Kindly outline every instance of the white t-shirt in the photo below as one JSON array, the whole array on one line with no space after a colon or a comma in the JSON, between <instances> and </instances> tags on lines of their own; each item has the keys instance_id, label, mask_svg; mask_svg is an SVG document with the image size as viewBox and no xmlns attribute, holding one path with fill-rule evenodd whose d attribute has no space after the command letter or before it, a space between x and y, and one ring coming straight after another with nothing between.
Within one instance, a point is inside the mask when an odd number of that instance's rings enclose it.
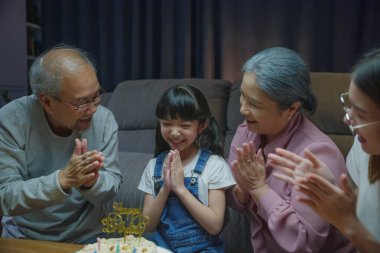
<instances>
[{"instance_id":1,"label":"white t-shirt","mask_svg":"<svg viewBox=\"0 0 380 253\"><path fill-rule=\"evenodd\" d=\"M380 217L379 219L380 211L380 180L375 181L373 184L369 184L368 173L369 155L364 152L359 141L356 136L354 143L347 157L347 167L350 175L353 180L359 189L357 203L357 215L362 224L367 228L376 239L380 241Z\"/></svg>"},{"instance_id":2,"label":"white t-shirt","mask_svg":"<svg viewBox=\"0 0 380 253\"><path fill-rule=\"evenodd\" d=\"M199 196L200 200L204 205L208 206L208 189L215 189L228 188L235 184L235 182L229 167L225 160L221 156L215 155L210 155L210 156L201 175L193 174L198 176L198 182ZM146 193L151 194L155 197L154 186L154 182L152 178L154 174L154 169L156 161L156 158L150 160L145 168L144 172L142 176L139 184L138 189ZM194 169L200 154L200 150L193 160L189 164L184 167L184 177L190 177L192 172Z\"/></svg>"}]
</instances>

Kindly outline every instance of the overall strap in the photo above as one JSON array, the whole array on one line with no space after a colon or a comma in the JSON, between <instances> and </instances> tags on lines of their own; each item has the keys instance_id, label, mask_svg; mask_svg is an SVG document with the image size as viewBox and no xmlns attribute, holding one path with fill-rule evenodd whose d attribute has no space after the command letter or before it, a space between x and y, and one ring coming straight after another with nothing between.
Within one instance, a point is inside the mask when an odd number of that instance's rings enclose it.
<instances>
[{"instance_id":1,"label":"overall strap","mask_svg":"<svg viewBox=\"0 0 380 253\"><path fill-rule=\"evenodd\" d=\"M211 154L212 154L210 150L206 149L202 149L198 160L195 167L193 171L198 174L201 175L208 160Z\"/></svg>"},{"instance_id":2,"label":"overall strap","mask_svg":"<svg viewBox=\"0 0 380 253\"><path fill-rule=\"evenodd\" d=\"M162 175L162 169L165 158L168 152L166 151L162 152L156 157L156 162L155 164L153 178L156 179L160 179Z\"/></svg>"},{"instance_id":3,"label":"overall strap","mask_svg":"<svg viewBox=\"0 0 380 253\"><path fill-rule=\"evenodd\" d=\"M154 188L156 196L157 195L162 185L162 180L163 182L162 175L162 169L163 165L166 155L169 152L165 151L163 152L162 152L156 157L156 161L152 178L154 183Z\"/></svg>"}]
</instances>

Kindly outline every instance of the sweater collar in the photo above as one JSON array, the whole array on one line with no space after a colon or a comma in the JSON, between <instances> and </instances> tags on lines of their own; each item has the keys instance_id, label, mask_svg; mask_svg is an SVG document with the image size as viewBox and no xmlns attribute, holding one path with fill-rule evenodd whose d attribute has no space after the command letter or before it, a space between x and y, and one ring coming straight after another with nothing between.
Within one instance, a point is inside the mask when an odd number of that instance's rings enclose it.
<instances>
[{"instance_id":1,"label":"sweater collar","mask_svg":"<svg viewBox=\"0 0 380 253\"><path fill-rule=\"evenodd\" d=\"M267 154L271 153L275 153L275 150L277 147L286 148L290 140L294 134L296 132L303 121L304 120L303 116L300 112L296 112L285 128L270 142L268 143L263 147L262 145L262 141L264 138L264 136L260 134L256 135L254 142L256 150L263 149L264 157L266 161L266 158Z\"/></svg>"}]
</instances>

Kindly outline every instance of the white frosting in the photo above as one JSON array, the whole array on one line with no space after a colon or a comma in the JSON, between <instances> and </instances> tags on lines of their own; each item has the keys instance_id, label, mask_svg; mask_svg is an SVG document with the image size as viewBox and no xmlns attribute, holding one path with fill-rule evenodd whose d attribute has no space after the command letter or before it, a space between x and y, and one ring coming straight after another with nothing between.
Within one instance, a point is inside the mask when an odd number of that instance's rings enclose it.
<instances>
[{"instance_id":1,"label":"white frosting","mask_svg":"<svg viewBox=\"0 0 380 253\"><path fill-rule=\"evenodd\" d=\"M81 250L77 253L157 253L157 246L152 242L142 237L140 238L136 238L132 235L128 235L124 238L114 238L106 239L102 238L99 242L87 245Z\"/></svg>"}]
</instances>

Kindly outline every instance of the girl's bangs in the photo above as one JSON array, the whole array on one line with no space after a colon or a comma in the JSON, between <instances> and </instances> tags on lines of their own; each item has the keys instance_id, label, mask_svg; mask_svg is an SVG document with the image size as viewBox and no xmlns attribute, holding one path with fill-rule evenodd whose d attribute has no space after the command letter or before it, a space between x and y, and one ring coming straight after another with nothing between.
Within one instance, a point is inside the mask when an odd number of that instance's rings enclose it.
<instances>
[{"instance_id":1,"label":"girl's bangs","mask_svg":"<svg viewBox=\"0 0 380 253\"><path fill-rule=\"evenodd\" d=\"M186 94L169 94L161 100L160 104L157 108L156 112L156 116L161 119L177 119L179 118L183 120L194 120L198 119L198 113L197 106L194 102L194 98L185 93Z\"/></svg>"}]
</instances>

